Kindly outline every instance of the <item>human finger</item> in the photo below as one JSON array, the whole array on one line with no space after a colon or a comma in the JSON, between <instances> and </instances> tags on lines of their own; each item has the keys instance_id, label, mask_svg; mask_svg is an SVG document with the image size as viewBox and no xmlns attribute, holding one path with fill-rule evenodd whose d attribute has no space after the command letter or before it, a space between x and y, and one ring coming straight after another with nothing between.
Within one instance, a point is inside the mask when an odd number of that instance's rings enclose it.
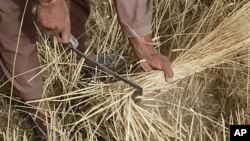
<instances>
[{"instance_id":1,"label":"human finger","mask_svg":"<svg viewBox=\"0 0 250 141\"><path fill-rule=\"evenodd\" d=\"M153 71L153 68L151 67L150 66L146 61L144 62L143 62L140 64L144 71L147 72Z\"/></svg>"},{"instance_id":2,"label":"human finger","mask_svg":"<svg viewBox=\"0 0 250 141\"><path fill-rule=\"evenodd\" d=\"M51 29L49 28L43 27L39 25L37 25L40 32L42 34L49 36L57 36L58 32L59 34L58 30Z\"/></svg>"},{"instance_id":3,"label":"human finger","mask_svg":"<svg viewBox=\"0 0 250 141\"><path fill-rule=\"evenodd\" d=\"M164 58L162 62L160 63L162 64L161 67L162 65L161 69L164 73L164 77L166 82L169 83L173 83L173 78L174 74L173 70L171 66L171 64L168 58Z\"/></svg>"},{"instance_id":4,"label":"human finger","mask_svg":"<svg viewBox=\"0 0 250 141\"><path fill-rule=\"evenodd\" d=\"M70 30L66 30L62 32L57 38L59 43L65 44L69 43L71 34Z\"/></svg>"}]
</instances>

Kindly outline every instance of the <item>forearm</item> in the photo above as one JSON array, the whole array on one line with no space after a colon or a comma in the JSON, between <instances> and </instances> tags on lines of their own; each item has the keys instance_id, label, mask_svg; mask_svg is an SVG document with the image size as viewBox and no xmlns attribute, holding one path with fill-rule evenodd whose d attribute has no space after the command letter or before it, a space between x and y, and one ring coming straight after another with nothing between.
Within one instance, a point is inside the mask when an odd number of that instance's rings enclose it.
<instances>
[{"instance_id":1,"label":"forearm","mask_svg":"<svg viewBox=\"0 0 250 141\"><path fill-rule=\"evenodd\" d=\"M153 9L153 0L115 0L115 4L118 15L118 18L125 36L130 37L134 37L143 36L151 34L151 25Z\"/></svg>"}]
</instances>

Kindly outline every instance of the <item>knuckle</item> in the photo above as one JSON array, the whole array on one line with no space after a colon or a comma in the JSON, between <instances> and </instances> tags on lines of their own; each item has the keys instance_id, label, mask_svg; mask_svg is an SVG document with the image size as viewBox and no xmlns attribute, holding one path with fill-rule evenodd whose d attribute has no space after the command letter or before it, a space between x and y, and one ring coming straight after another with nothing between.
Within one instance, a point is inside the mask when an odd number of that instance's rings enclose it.
<instances>
[{"instance_id":1,"label":"knuckle","mask_svg":"<svg viewBox=\"0 0 250 141\"><path fill-rule=\"evenodd\" d=\"M59 29L58 25L54 24L51 24L50 28L53 30L57 31Z\"/></svg>"}]
</instances>

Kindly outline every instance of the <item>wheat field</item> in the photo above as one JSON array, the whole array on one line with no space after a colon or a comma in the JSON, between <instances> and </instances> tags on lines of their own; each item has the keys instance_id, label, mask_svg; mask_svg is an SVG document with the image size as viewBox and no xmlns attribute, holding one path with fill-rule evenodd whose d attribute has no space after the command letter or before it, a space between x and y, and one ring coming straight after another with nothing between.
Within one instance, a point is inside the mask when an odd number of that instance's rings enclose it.
<instances>
[{"instance_id":1,"label":"wheat field","mask_svg":"<svg viewBox=\"0 0 250 141\"><path fill-rule=\"evenodd\" d=\"M229 124L250 124L250 18L250 2L243 0L154 0L153 38L156 49L171 59L176 81L174 84L165 84L162 71L144 72L140 68L131 48L122 33L117 20L117 16L111 0L103 0L101 1L91 1L92 11L87 26L86 37L87 53L91 51L96 52L103 52L107 54L116 53L126 62L122 75L142 86L144 91L139 103L135 104L131 98L132 88L104 73L96 69L81 71L83 67L87 68L83 60L77 63L76 54L72 53L66 54L64 49L54 40L50 40L38 37L37 47L41 64L41 73L44 78L44 98L38 101L49 101L52 116L48 133L48 140L73 141L118 141L123 140L142 141L229 141ZM0 139L7 141L24 141L33 140L33 125L28 113L29 109L28 103L24 103L17 96L10 97L9 91L1 87L5 82L0 78L0 127Z\"/></svg>"}]
</instances>

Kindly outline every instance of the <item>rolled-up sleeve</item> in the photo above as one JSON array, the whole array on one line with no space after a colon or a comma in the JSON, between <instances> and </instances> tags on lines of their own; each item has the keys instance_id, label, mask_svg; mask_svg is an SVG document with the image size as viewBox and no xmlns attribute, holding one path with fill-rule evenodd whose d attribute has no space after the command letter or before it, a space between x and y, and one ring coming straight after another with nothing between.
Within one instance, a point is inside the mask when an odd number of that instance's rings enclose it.
<instances>
[{"instance_id":1,"label":"rolled-up sleeve","mask_svg":"<svg viewBox=\"0 0 250 141\"><path fill-rule=\"evenodd\" d=\"M151 34L151 26L153 7L153 0L115 0L115 5L117 10L118 16L118 18L125 36L130 37L144 36L147 35Z\"/></svg>"}]
</instances>

